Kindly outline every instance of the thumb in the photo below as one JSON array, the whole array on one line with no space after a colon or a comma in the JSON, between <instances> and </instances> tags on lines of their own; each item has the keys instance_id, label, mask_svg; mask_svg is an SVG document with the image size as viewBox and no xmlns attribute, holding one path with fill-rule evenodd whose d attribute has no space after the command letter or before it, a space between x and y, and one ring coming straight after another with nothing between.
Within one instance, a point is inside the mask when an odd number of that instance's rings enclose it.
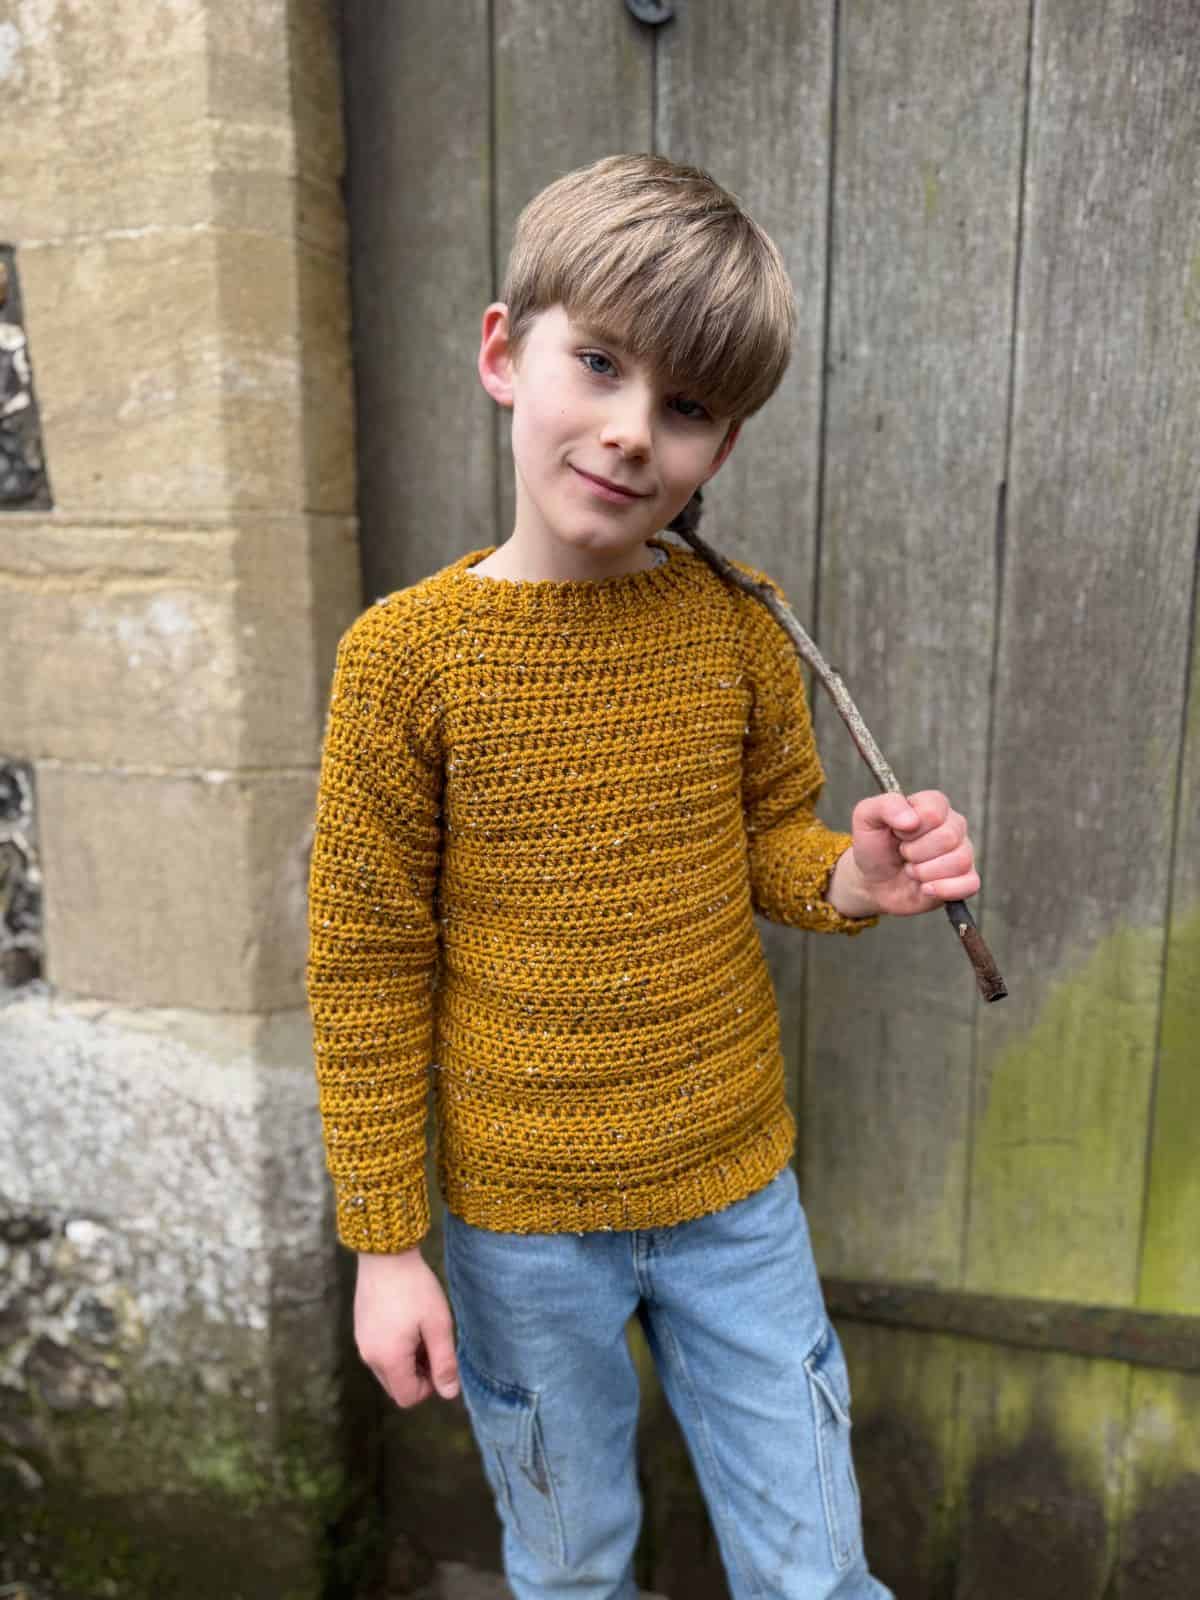
<instances>
[{"instance_id":1,"label":"thumb","mask_svg":"<svg viewBox=\"0 0 1200 1600\"><path fill-rule=\"evenodd\" d=\"M423 1331L428 1367L433 1385L439 1396L444 1399L454 1399L461 1392L451 1322L439 1320L435 1323L426 1326Z\"/></svg>"},{"instance_id":2,"label":"thumb","mask_svg":"<svg viewBox=\"0 0 1200 1600\"><path fill-rule=\"evenodd\" d=\"M920 817L904 795L897 793L885 793L862 801L856 808L856 821L865 829L876 831L896 831L910 834L920 826Z\"/></svg>"}]
</instances>

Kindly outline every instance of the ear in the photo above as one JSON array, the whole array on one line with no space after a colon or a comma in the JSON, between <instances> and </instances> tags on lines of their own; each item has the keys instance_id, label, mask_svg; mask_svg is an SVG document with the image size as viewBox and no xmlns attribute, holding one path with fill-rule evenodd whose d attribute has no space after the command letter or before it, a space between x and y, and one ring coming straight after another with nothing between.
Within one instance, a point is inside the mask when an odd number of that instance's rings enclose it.
<instances>
[{"instance_id":1,"label":"ear","mask_svg":"<svg viewBox=\"0 0 1200 1600\"><path fill-rule=\"evenodd\" d=\"M741 421L731 423L723 440L702 482L708 482L718 471L730 454L741 430Z\"/></svg>"},{"instance_id":2,"label":"ear","mask_svg":"<svg viewBox=\"0 0 1200 1600\"><path fill-rule=\"evenodd\" d=\"M477 368L481 383L489 395L501 406L511 408L513 401L513 378L514 360L510 343L507 305L502 302L494 302L484 311Z\"/></svg>"}]
</instances>

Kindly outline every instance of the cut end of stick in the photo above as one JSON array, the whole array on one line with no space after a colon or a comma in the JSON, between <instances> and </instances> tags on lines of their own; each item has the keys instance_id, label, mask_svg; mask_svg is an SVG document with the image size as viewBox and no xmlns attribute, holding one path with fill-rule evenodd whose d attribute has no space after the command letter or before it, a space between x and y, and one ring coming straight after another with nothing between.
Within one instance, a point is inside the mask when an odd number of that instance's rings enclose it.
<instances>
[{"instance_id":1,"label":"cut end of stick","mask_svg":"<svg viewBox=\"0 0 1200 1600\"><path fill-rule=\"evenodd\" d=\"M958 925L958 930L964 947L975 970L978 987L983 999L989 1003L1004 999L1008 994L1007 987L986 944L974 923L967 925Z\"/></svg>"}]
</instances>

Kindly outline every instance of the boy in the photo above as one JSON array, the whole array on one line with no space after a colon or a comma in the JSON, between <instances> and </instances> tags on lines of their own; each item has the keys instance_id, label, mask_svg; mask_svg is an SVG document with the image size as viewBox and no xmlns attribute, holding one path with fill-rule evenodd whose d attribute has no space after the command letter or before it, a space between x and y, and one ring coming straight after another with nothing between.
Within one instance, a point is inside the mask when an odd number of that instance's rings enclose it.
<instances>
[{"instance_id":1,"label":"boy","mask_svg":"<svg viewBox=\"0 0 1200 1600\"><path fill-rule=\"evenodd\" d=\"M856 934L883 914L912 915L978 890L966 825L939 791L871 797L854 808L851 834L831 832L812 813L823 780L798 662L768 611L661 534L728 457L743 423L775 390L788 360L794 322L790 285L775 245L705 173L651 156L614 157L551 184L520 217L503 298L484 314L478 373L488 394L511 411L517 511L509 540L467 556L365 612L341 639L325 740L311 878L309 984L326 1145L342 1242L358 1252L357 1348L397 1405L463 1393L503 1525L506 1577L519 1600L630 1600L640 1511L633 1452L637 1394L625 1326L637 1314L692 1452L735 1600L887 1600L863 1559L845 1361L824 1307L790 1164L795 1126L785 1103L776 1004L752 914L811 929ZM423 1133L429 1063L435 1087L451 1311L418 1246L428 1226Z\"/></svg>"}]
</instances>

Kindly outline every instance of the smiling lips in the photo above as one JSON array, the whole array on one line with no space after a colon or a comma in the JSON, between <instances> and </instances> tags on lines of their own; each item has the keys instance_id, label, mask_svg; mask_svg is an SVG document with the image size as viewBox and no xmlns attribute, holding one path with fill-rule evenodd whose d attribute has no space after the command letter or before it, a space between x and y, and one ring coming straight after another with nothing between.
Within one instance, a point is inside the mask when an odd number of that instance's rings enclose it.
<instances>
[{"instance_id":1,"label":"smiling lips","mask_svg":"<svg viewBox=\"0 0 1200 1600\"><path fill-rule=\"evenodd\" d=\"M634 500L650 497L645 493L641 493L607 479L588 472L573 465L572 470L589 484L603 498L616 503L626 503Z\"/></svg>"}]
</instances>

